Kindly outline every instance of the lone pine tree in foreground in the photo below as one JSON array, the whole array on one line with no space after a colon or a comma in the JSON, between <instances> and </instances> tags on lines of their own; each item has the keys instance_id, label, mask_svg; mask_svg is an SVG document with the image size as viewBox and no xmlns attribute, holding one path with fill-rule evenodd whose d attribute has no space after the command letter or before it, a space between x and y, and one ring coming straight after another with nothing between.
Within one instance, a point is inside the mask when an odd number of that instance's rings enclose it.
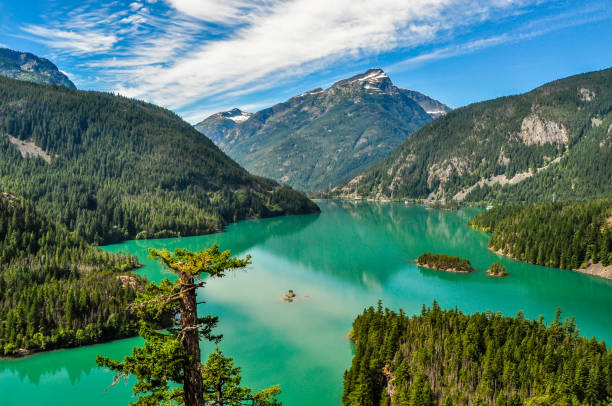
<instances>
[{"instance_id":1,"label":"lone pine tree in foreground","mask_svg":"<svg viewBox=\"0 0 612 406\"><path fill-rule=\"evenodd\" d=\"M156 259L179 277L172 283L166 278L159 284L151 283L130 308L143 320L140 334L145 340L144 347L135 347L131 356L126 356L123 362L112 360L98 355L96 362L100 367L104 366L117 372L114 383L133 374L138 379L132 391L139 399L133 405L237 406L242 405L264 406L281 405L274 397L280 393L279 386L274 386L256 393L249 388L241 386L240 368L233 367L233 359L224 356L218 349L210 355L206 364L202 366L199 343L201 338L218 343L222 336L213 334L213 329L218 322L218 317L209 316L199 317L197 313L197 289L205 285L200 279L204 273L212 277L224 277L226 272L245 268L250 262L250 256L240 259L231 257L230 251L220 251L216 244L210 248L196 253L179 248L172 253L166 250L149 250L151 258ZM164 332L156 331L153 326L162 324L171 319L171 326Z\"/></svg>"}]
</instances>

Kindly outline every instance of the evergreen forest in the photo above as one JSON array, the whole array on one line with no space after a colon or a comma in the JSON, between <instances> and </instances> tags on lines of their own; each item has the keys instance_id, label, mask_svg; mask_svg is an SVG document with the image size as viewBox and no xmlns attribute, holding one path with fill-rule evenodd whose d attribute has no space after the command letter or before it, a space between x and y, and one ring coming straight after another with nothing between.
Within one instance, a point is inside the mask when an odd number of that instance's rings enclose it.
<instances>
[{"instance_id":1,"label":"evergreen forest","mask_svg":"<svg viewBox=\"0 0 612 406\"><path fill-rule=\"evenodd\" d=\"M0 356L10 356L23 355L37 351L91 344L134 335L138 332L138 321L126 311L126 306L134 300L136 294L144 285L144 280L128 271L138 266L136 258L125 255L109 254L90 246L81 238L55 223L36 209L31 202L3 192L0 196Z\"/></svg>"},{"instance_id":2,"label":"evergreen forest","mask_svg":"<svg viewBox=\"0 0 612 406\"><path fill-rule=\"evenodd\" d=\"M612 199L602 199L588 202L574 203L542 203L530 205L502 205L481 213L470 221L473 227L492 234L489 244L489 248L525 262L546 266L567 269L576 269L585 267L590 263L600 263L604 266L612 265Z\"/></svg>"},{"instance_id":3,"label":"evergreen forest","mask_svg":"<svg viewBox=\"0 0 612 406\"><path fill-rule=\"evenodd\" d=\"M423 253L417 259L417 265L427 267L433 269L445 271L469 273L469 272L474 271L469 260L454 256L450 256L443 254Z\"/></svg>"},{"instance_id":4,"label":"evergreen forest","mask_svg":"<svg viewBox=\"0 0 612 406\"><path fill-rule=\"evenodd\" d=\"M204 234L219 231L228 223L242 219L317 212L318 207L301 194L270 180L251 175L219 150L212 142L170 111L150 104L110 94L80 91L53 85L41 85L0 77L0 188L30 200L45 213L90 243L109 243L127 239L169 237ZM27 142L32 152L20 153L14 142Z\"/></svg>"},{"instance_id":5,"label":"evergreen forest","mask_svg":"<svg viewBox=\"0 0 612 406\"><path fill-rule=\"evenodd\" d=\"M389 156L344 184L323 195L335 197L356 197L380 199L423 199L456 200L475 203L485 202L499 204L511 202L529 203L560 200L564 201L609 197L612 192L612 69L607 69L573 76L553 81L524 94L504 97L472 104L452 111L415 132Z\"/></svg>"},{"instance_id":6,"label":"evergreen forest","mask_svg":"<svg viewBox=\"0 0 612 406\"><path fill-rule=\"evenodd\" d=\"M456 309L442 310L435 301L430 309L423 306L422 314L409 317L402 311L398 313L382 308L380 301L377 308L370 307L354 320L351 339L355 346L355 354L350 369L344 373L343 406L406 405L410 406L455 405L529 406L542 405L608 405L612 398L612 350L602 341L580 337L572 319L561 320L561 310L548 325L542 320L528 320L519 312L516 317L507 317L492 312L465 314Z\"/></svg>"}]
</instances>

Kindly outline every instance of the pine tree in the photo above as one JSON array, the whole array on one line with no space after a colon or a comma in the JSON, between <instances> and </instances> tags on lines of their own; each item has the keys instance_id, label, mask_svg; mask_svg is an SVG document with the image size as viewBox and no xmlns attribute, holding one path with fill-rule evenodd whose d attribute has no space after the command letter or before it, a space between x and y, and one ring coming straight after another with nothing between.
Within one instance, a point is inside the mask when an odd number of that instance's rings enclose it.
<instances>
[{"instance_id":1,"label":"pine tree","mask_svg":"<svg viewBox=\"0 0 612 406\"><path fill-rule=\"evenodd\" d=\"M196 290L206 284L201 279L203 274L213 277L224 277L226 272L245 268L250 262L250 256L240 259L231 257L230 251L220 251L217 245L197 253L179 248L172 253L166 250L150 250L150 257L159 261L179 277L172 283L167 278L158 285L151 283L131 308L144 320L140 334L145 340L144 347L135 347L131 356L126 356L122 363L98 355L96 361L99 366L105 366L117 372L115 381L133 374L137 380L132 392L139 398L135 405L161 405L183 404L187 406L202 406L216 396L217 405L239 405L246 401L251 405L271 405L278 404L274 398L280 391L276 386L253 395L248 388L240 388L239 370L233 367L233 362L218 351L212 354L205 366L201 364L199 341L201 337L214 342L220 342L221 336L212 334L219 318L211 316L198 317ZM154 331L151 322L165 320L169 314L174 323L166 332ZM224 398L233 400L222 404Z\"/></svg>"},{"instance_id":2,"label":"pine tree","mask_svg":"<svg viewBox=\"0 0 612 406\"><path fill-rule=\"evenodd\" d=\"M274 397L280 393L280 389L277 385L253 394L251 389L247 387L241 387L241 376L239 367L234 367L233 359L223 355L222 351L217 348L209 355L208 360L203 367L203 383L205 404L219 406L238 406L249 403L259 405L269 405L271 406L279 404Z\"/></svg>"}]
</instances>

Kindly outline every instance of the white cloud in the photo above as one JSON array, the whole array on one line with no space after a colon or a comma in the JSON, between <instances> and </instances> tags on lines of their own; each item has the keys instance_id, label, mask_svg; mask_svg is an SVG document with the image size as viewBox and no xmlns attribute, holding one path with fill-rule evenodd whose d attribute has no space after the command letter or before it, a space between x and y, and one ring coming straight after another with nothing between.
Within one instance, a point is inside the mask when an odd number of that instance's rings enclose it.
<instances>
[{"instance_id":1,"label":"white cloud","mask_svg":"<svg viewBox=\"0 0 612 406\"><path fill-rule=\"evenodd\" d=\"M344 58L354 58L392 50L397 47L415 46L433 40L439 32L483 18L493 11L487 2L466 4L459 0L380 0L375 2L368 0L293 0L274 3L258 10L249 17L249 23L235 32L229 39L206 42L168 66L151 66L136 73L137 78L129 84L119 86L117 90L128 96L151 99L155 102L174 108L180 108L202 97L237 90L244 92L253 87L263 87L286 77L306 73ZM181 12L196 18L208 18L209 2L169 0ZM244 1L230 1L223 15L240 15ZM514 6L518 2L504 2L503 6Z\"/></svg>"},{"instance_id":2,"label":"white cloud","mask_svg":"<svg viewBox=\"0 0 612 406\"><path fill-rule=\"evenodd\" d=\"M213 22L222 22L228 24L235 24L247 19L256 11L269 8L273 4L279 1L259 1L237 0L226 0L222 1L214 0L167 0L170 6L184 14L204 21Z\"/></svg>"},{"instance_id":3,"label":"white cloud","mask_svg":"<svg viewBox=\"0 0 612 406\"><path fill-rule=\"evenodd\" d=\"M25 32L34 36L38 42L42 43L52 48L59 48L76 53L83 53L104 52L111 49L118 39L114 34L95 31L90 31L82 32L59 29L52 29L34 25L29 25L22 28Z\"/></svg>"},{"instance_id":4,"label":"white cloud","mask_svg":"<svg viewBox=\"0 0 612 406\"><path fill-rule=\"evenodd\" d=\"M65 14L65 19L43 25L31 25L23 27L24 32L59 52L69 55L92 54L78 61L108 84L105 90L115 90L125 95L147 100L183 112L186 118L196 118L198 105L226 108L222 101L230 103L239 96L298 79L316 71L398 49L405 51L425 46L433 50L392 66L392 70L435 59L445 58L524 38L578 19L574 16L559 16L559 20L546 21L544 28L536 23L517 33L500 33L458 44L455 34L469 32L471 27L489 21L495 21L529 12L529 4L540 4L542 0L379 0L177 0L140 0L118 9L116 1L100 7L94 2Z\"/></svg>"},{"instance_id":5,"label":"white cloud","mask_svg":"<svg viewBox=\"0 0 612 406\"><path fill-rule=\"evenodd\" d=\"M598 10L589 8L582 13L563 14L544 18L534 21L529 22L516 31L479 39L460 44L439 48L427 53L421 54L404 60L387 67L387 72L401 71L405 68L425 63L428 61L452 58L455 56L469 54L487 48L509 43L513 43L532 38L569 27L582 25L608 19L610 13L598 13L592 14L592 12Z\"/></svg>"},{"instance_id":6,"label":"white cloud","mask_svg":"<svg viewBox=\"0 0 612 406\"><path fill-rule=\"evenodd\" d=\"M132 11L136 11L142 8L143 6L143 4L138 2L133 2L131 3L130 3L129 7Z\"/></svg>"}]
</instances>

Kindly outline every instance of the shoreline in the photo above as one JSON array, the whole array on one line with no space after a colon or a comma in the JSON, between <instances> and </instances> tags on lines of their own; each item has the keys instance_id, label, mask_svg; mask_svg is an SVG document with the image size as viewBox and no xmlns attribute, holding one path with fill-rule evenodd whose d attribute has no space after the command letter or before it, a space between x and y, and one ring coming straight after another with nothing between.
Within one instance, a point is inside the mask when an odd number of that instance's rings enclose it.
<instances>
[{"instance_id":1,"label":"shoreline","mask_svg":"<svg viewBox=\"0 0 612 406\"><path fill-rule=\"evenodd\" d=\"M612 281L612 264L605 267L601 263L594 264L589 262L585 268L581 268L573 271L580 273L597 277Z\"/></svg>"},{"instance_id":2,"label":"shoreline","mask_svg":"<svg viewBox=\"0 0 612 406\"><path fill-rule=\"evenodd\" d=\"M360 197L339 196L335 197L310 197L311 200L316 201L337 201L360 202L398 203L421 205L428 206L433 203L440 202L436 200L420 199L407 198L403 199L399 198L382 198ZM432 208L430 207L431 210L439 210L456 211L464 207L486 208L488 204L481 202L470 202L466 203L461 203L458 209Z\"/></svg>"},{"instance_id":3,"label":"shoreline","mask_svg":"<svg viewBox=\"0 0 612 406\"><path fill-rule=\"evenodd\" d=\"M445 269L447 270L428 266L427 264L421 264L417 262L417 266L423 268L442 272L453 273L468 274L474 272L472 271L462 271L454 269L456 268Z\"/></svg>"},{"instance_id":4,"label":"shoreline","mask_svg":"<svg viewBox=\"0 0 612 406\"><path fill-rule=\"evenodd\" d=\"M61 347L43 350L27 350L27 353L21 353L15 356L0 355L0 362L6 362L17 361L35 357L56 352L60 352L81 349L89 347L100 346L115 342L126 340L131 340L140 337L137 332L135 335L126 336L113 338L108 340L101 341L99 342L73 346Z\"/></svg>"},{"instance_id":5,"label":"shoreline","mask_svg":"<svg viewBox=\"0 0 612 406\"><path fill-rule=\"evenodd\" d=\"M551 267L546 266L548 268L579 273L584 275L588 275L611 281L612 281L612 265L605 267L600 263L594 264L589 262L586 268L572 269L561 268ZM487 247L490 251L494 253L519 262L531 265L540 265L530 263L516 258L509 254L504 254L502 248L496 251L491 247Z\"/></svg>"}]
</instances>

